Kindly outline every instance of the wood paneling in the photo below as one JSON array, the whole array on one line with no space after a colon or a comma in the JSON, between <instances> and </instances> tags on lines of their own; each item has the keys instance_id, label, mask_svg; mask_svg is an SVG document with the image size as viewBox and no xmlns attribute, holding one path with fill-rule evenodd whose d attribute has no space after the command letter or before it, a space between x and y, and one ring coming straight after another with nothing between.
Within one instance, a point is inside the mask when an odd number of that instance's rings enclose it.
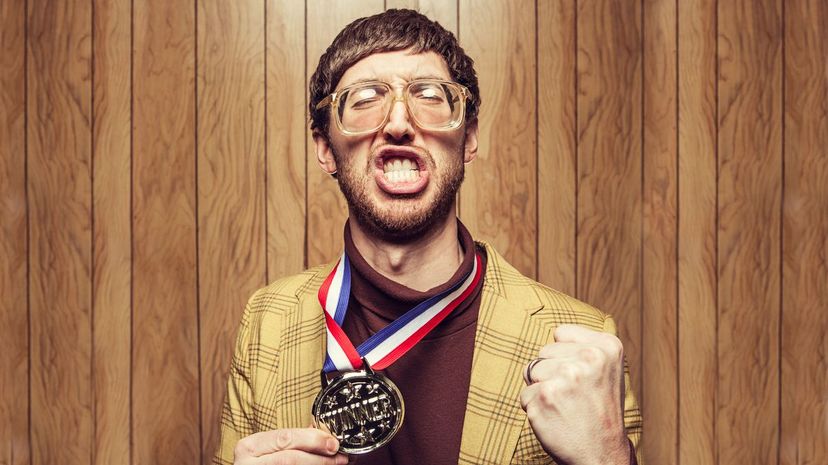
<instances>
[{"instance_id":1,"label":"wood paneling","mask_svg":"<svg viewBox=\"0 0 828 465\"><path fill-rule=\"evenodd\" d=\"M659 433L642 435L642 442L651 463L666 464L677 460L678 446L678 380L675 375L678 365L677 280L678 177L677 102L677 16L676 3L657 0L644 0L643 5L643 159L642 176L643 198L641 299L642 303L641 351L641 406L649 430Z\"/></svg>"},{"instance_id":2,"label":"wood paneling","mask_svg":"<svg viewBox=\"0 0 828 465\"><path fill-rule=\"evenodd\" d=\"M25 81L26 45L26 4L22 2L1 2L0 7L0 296L0 381L3 387L0 391L0 463L7 465L20 465L29 463L29 427L28 406L29 386L28 382L29 366L27 258L28 254L27 237L26 162L26 85Z\"/></svg>"},{"instance_id":3,"label":"wood paneling","mask_svg":"<svg viewBox=\"0 0 828 465\"><path fill-rule=\"evenodd\" d=\"M232 342L245 300L256 287L338 254L346 208L335 181L318 169L307 127L307 81L334 35L352 19L396 7L418 8L454 32L475 61L482 88L481 148L459 197L460 214L477 238L489 240L524 272L616 316L645 415L644 456L646 463L707 465L739 463L820 464L827 461L828 320L824 303L828 298L828 103L828 8L820 1L534 0L511 3L490 0L212 1L23 0L0 3L0 398L0 465L210 463Z\"/></svg>"},{"instance_id":4,"label":"wood paneling","mask_svg":"<svg viewBox=\"0 0 828 465\"><path fill-rule=\"evenodd\" d=\"M776 460L778 443L767 438L777 438L779 423L779 340L782 171L782 27L781 4L778 0L747 1L719 2L719 72L718 125L719 129L718 274L719 321L718 336L718 447L720 463L770 463Z\"/></svg>"},{"instance_id":5,"label":"wood paneling","mask_svg":"<svg viewBox=\"0 0 828 465\"><path fill-rule=\"evenodd\" d=\"M107 0L97 0L93 5L93 64L94 68L93 107L93 254L94 363L95 423L94 465L130 464L130 391L131 369L130 365L131 341L131 250L132 244L130 214L131 178L131 114L130 110L131 88L130 42L131 38L131 9L129 3Z\"/></svg>"},{"instance_id":6,"label":"wood paneling","mask_svg":"<svg viewBox=\"0 0 828 465\"><path fill-rule=\"evenodd\" d=\"M460 0L459 27L461 45L475 60L475 68L478 74L482 102L479 120L480 135L478 158L467 167L467 177L460 194L459 210L461 218L475 237L489 241L520 271L531 277L536 277L537 172L536 79L536 56L534 42L535 15L534 2L525 1L513 3Z\"/></svg>"},{"instance_id":7,"label":"wood paneling","mask_svg":"<svg viewBox=\"0 0 828 465\"><path fill-rule=\"evenodd\" d=\"M267 199L267 282L298 272L306 267L306 169L315 169L313 151L306 150L307 136L307 98L305 6L300 2L276 0L266 0L266 99L266 155L267 169L265 186Z\"/></svg>"},{"instance_id":8,"label":"wood paneling","mask_svg":"<svg viewBox=\"0 0 828 465\"><path fill-rule=\"evenodd\" d=\"M385 9L398 8L406 8L416 10L441 24L444 28L452 32L457 36L458 30L458 6L456 2L441 0L385 0Z\"/></svg>"},{"instance_id":9,"label":"wood paneling","mask_svg":"<svg viewBox=\"0 0 828 465\"><path fill-rule=\"evenodd\" d=\"M89 463L94 443L94 423L92 381L91 210L92 202L91 175L91 7L90 3L30 1L28 5L28 184L30 225L29 232L31 372L30 404L33 464L62 464L71 465Z\"/></svg>"},{"instance_id":10,"label":"wood paneling","mask_svg":"<svg viewBox=\"0 0 828 465\"><path fill-rule=\"evenodd\" d=\"M719 2L718 9L719 63L718 84L718 308L719 314L718 339L718 459L720 463L770 463L777 460L777 440L767 440L778 435L779 407L779 370L781 207L782 161L782 29L781 2L775 0Z\"/></svg>"},{"instance_id":11,"label":"wood paneling","mask_svg":"<svg viewBox=\"0 0 828 465\"><path fill-rule=\"evenodd\" d=\"M716 429L717 329L716 236L717 214L716 61L716 4L714 0L705 0L692 5L687 2L679 2L678 49L678 171L678 339L677 343L679 356L677 369L679 405L678 409L679 451L677 463L707 465L716 463Z\"/></svg>"},{"instance_id":12,"label":"wood paneling","mask_svg":"<svg viewBox=\"0 0 828 465\"><path fill-rule=\"evenodd\" d=\"M641 4L630 5L610 0L579 2L576 20L578 49L577 64L578 95L577 106L577 297L613 314L616 318L631 370L632 382L639 398L641 386L641 312L642 110L642 85Z\"/></svg>"},{"instance_id":13,"label":"wood paneling","mask_svg":"<svg viewBox=\"0 0 828 465\"><path fill-rule=\"evenodd\" d=\"M265 203L265 33L264 3L260 0L221 2L200 0L198 4L198 127L197 132L198 166L198 270L201 394L202 457L210 457L219 437L220 408L225 394L228 354L232 352L239 315L239 302L243 302L257 289L266 285ZM226 286L228 279L232 279L234 285Z\"/></svg>"},{"instance_id":14,"label":"wood paneling","mask_svg":"<svg viewBox=\"0 0 828 465\"><path fill-rule=\"evenodd\" d=\"M784 170L782 252L782 292L781 413L780 464L791 465L828 463L828 328L826 305L828 301L828 73L828 47L826 43L828 27L828 5L823 1L812 0L785 3L785 85Z\"/></svg>"},{"instance_id":15,"label":"wood paneling","mask_svg":"<svg viewBox=\"0 0 828 465\"><path fill-rule=\"evenodd\" d=\"M307 193L307 217L306 222L308 234L306 262L308 266L324 263L333 259L340 254L343 247L342 234L344 224L347 217L347 205L339 190L336 180L321 170L316 159L313 142L308 133L308 160L306 173ZM340 2L333 0L318 0L312 8L307 8L306 29L313 32L307 36L306 51L306 78L310 79L318 64L318 60L341 29L355 19L382 12L384 5L382 0L357 0L346 2Z\"/></svg>"},{"instance_id":16,"label":"wood paneling","mask_svg":"<svg viewBox=\"0 0 828 465\"><path fill-rule=\"evenodd\" d=\"M565 2L554 0L542 0L537 2L537 67L537 118L538 122L537 189L538 214L537 235L537 254L538 280L570 295L576 295L576 177L577 169L575 132L576 120L576 52L575 2Z\"/></svg>"},{"instance_id":17,"label":"wood paneling","mask_svg":"<svg viewBox=\"0 0 828 465\"><path fill-rule=\"evenodd\" d=\"M162 0L147 0L134 3L133 86L133 205L132 216L133 238L132 459L134 464L165 463L193 464L201 461L199 355L197 301L196 175L195 66L196 21L194 3L185 7Z\"/></svg>"}]
</instances>

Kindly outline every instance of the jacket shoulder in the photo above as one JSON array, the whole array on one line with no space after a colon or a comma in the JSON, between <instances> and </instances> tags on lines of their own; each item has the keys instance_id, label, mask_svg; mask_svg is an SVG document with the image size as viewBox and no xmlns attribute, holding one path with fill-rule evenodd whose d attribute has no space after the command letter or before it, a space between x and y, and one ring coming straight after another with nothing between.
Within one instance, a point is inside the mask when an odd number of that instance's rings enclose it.
<instances>
[{"instance_id":1,"label":"jacket shoulder","mask_svg":"<svg viewBox=\"0 0 828 465\"><path fill-rule=\"evenodd\" d=\"M532 309L535 316L548 316L557 323L569 323L578 324L600 330L605 329L605 321L609 318L607 314L592 306L562 292L540 283L524 275L510 264L489 244L481 242L486 251L489 264L487 268L486 277L487 282L496 293L500 294L526 308Z\"/></svg>"}]
</instances>

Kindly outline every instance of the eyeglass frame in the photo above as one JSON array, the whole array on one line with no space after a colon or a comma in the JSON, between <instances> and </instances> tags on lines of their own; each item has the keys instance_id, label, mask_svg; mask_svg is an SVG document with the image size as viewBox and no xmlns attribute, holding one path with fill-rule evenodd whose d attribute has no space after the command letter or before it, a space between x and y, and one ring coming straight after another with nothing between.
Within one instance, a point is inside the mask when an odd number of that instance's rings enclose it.
<instances>
[{"instance_id":1,"label":"eyeglass frame","mask_svg":"<svg viewBox=\"0 0 828 465\"><path fill-rule=\"evenodd\" d=\"M343 135L350 136L365 135L379 131L388 121L394 106L397 102L403 102L406 110L418 127L428 131L449 131L457 129L465 119L466 101L471 99L471 94L467 87L454 81L428 78L411 80L402 87L400 96L395 92L395 88L391 84L379 80L358 82L344 87L327 95L314 107L318 110L330 105L333 112L337 128ZM343 126L341 119L338 115L339 97L344 93L358 87L372 84L377 84L387 87L389 91L393 93L393 98L382 121L373 129L355 132L346 130ZM455 124L444 128L434 128L424 127L413 113L408 98L410 86L421 83L435 83L459 88L461 110L460 115Z\"/></svg>"}]
</instances>

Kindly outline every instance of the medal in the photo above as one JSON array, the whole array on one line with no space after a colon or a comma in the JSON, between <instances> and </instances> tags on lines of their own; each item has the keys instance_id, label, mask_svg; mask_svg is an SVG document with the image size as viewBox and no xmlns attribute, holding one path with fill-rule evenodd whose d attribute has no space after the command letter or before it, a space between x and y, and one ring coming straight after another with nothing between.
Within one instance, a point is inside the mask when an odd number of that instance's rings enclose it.
<instances>
[{"instance_id":1,"label":"medal","mask_svg":"<svg viewBox=\"0 0 828 465\"><path fill-rule=\"evenodd\" d=\"M323 425L340 441L340 451L349 454L360 454L369 452L381 447L391 440L400 428L404 417L404 406L400 392L393 382L380 374L375 373L366 362L363 370L344 373L331 380L315 399L312 409L317 428Z\"/></svg>"},{"instance_id":2,"label":"medal","mask_svg":"<svg viewBox=\"0 0 828 465\"><path fill-rule=\"evenodd\" d=\"M404 405L400 391L388 378L374 371L386 368L401 357L444 319L472 293L482 276L481 258L476 254L471 272L462 280L442 293L430 298L411 309L355 348L341 327L346 313L350 294L350 268L347 255L343 254L340 260L320 288L317 296L324 311L327 333L327 356L322 370L323 388L314 401L312 409L316 425L324 425L340 441L340 451L350 454L362 454L370 452L388 443L401 427L404 415ZM328 383L326 374L335 371L342 373Z\"/></svg>"}]
</instances>

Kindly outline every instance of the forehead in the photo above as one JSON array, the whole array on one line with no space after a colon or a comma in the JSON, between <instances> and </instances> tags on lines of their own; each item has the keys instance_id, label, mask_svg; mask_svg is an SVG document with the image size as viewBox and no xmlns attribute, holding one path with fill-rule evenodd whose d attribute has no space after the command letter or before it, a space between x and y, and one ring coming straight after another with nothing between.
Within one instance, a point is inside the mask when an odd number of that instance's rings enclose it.
<instances>
[{"instance_id":1,"label":"forehead","mask_svg":"<svg viewBox=\"0 0 828 465\"><path fill-rule=\"evenodd\" d=\"M444 59L439 55L432 51L414 54L407 50L377 53L368 56L359 61L346 70L336 87L341 88L359 81L378 80L390 83L401 83L423 78L451 79L448 67Z\"/></svg>"}]
</instances>

